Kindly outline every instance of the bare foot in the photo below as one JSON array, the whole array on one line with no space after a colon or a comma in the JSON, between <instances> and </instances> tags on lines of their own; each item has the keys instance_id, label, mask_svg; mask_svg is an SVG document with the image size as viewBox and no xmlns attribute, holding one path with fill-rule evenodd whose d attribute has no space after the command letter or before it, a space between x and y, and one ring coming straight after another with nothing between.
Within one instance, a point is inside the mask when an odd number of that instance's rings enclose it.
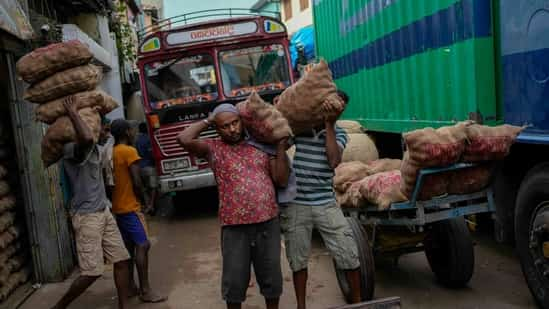
<instances>
[{"instance_id":1,"label":"bare foot","mask_svg":"<svg viewBox=\"0 0 549 309\"><path fill-rule=\"evenodd\" d=\"M165 302L167 299L167 297L159 295L151 291L144 293L139 296L141 301L147 303L156 303Z\"/></svg>"}]
</instances>

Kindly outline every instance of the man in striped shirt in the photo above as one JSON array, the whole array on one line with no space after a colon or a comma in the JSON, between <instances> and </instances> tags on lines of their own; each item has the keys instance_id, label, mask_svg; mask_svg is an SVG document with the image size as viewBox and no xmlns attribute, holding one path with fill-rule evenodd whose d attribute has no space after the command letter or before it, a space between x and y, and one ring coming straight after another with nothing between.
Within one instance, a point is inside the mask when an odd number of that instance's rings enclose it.
<instances>
[{"instance_id":1,"label":"man in striped shirt","mask_svg":"<svg viewBox=\"0 0 549 309\"><path fill-rule=\"evenodd\" d=\"M336 204L332 181L334 174L334 170L341 161L343 150L347 144L348 138L344 130L335 125L337 117L325 119L325 127L315 129L307 135L296 136L295 141L296 150L293 165L297 180L297 195L293 202L281 207L281 225L285 240L287 257L293 272L293 278L297 301L297 309L306 309L306 285L308 276L307 269L313 228L318 229L325 243L335 260L338 268L346 271L346 276L352 291L353 303L361 302L360 287L360 265L357 245L353 237L352 231L340 208ZM343 91L337 92L346 105L349 99Z\"/></svg>"}]
</instances>

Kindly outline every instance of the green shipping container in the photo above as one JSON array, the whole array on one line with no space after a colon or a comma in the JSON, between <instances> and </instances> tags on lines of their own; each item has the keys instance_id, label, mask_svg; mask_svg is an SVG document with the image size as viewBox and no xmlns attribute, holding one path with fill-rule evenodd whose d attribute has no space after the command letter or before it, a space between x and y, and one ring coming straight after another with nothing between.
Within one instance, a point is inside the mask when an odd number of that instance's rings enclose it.
<instances>
[{"instance_id":1,"label":"green shipping container","mask_svg":"<svg viewBox=\"0 0 549 309\"><path fill-rule=\"evenodd\" d=\"M499 122L501 110L497 105L496 94L493 7L491 0L315 0L313 9L317 55L329 63L338 87L350 94L351 102L343 118L357 120L368 129L374 131L399 133L428 126L436 127L467 119L475 119L490 123Z\"/></svg>"}]
</instances>

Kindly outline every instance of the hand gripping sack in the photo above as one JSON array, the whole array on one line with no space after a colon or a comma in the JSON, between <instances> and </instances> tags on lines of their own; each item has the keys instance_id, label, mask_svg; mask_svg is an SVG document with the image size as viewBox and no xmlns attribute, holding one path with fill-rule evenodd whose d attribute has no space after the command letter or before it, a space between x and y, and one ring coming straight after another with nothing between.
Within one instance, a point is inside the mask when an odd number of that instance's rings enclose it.
<instances>
[{"instance_id":1,"label":"hand gripping sack","mask_svg":"<svg viewBox=\"0 0 549 309\"><path fill-rule=\"evenodd\" d=\"M291 128L296 135L313 128L324 124L325 115L323 103L330 96L337 95L336 91L336 87L333 82L331 73L326 62L322 61L313 67L312 70L291 86L284 90L280 96L276 107L284 116L288 121Z\"/></svg>"},{"instance_id":2,"label":"hand gripping sack","mask_svg":"<svg viewBox=\"0 0 549 309\"><path fill-rule=\"evenodd\" d=\"M77 111L86 107L92 107L97 106L101 115L107 114L119 106L119 105L111 96L100 90L81 92L73 95ZM38 105L35 111L36 120L49 124L52 124L58 118L67 114L67 112L62 102L68 97L64 97L59 99Z\"/></svg>"},{"instance_id":3,"label":"hand gripping sack","mask_svg":"<svg viewBox=\"0 0 549 309\"><path fill-rule=\"evenodd\" d=\"M88 63L92 60L93 56L87 46L76 40L65 42L52 44L42 48L36 49L21 58L17 63L16 68L18 73L22 79L29 83L34 83L44 79L57 72L77 66L83 65Z\"/></svg>"},{"instance_id":4,"label":"hand gripping sack","mask_svg":"<svg viewBox=\"0 0 549 309\"><path fill-rule=\"evenodd\" d=\"M25 91L23 99L36 103L42 103L46 102L82 91L93 90L98 84L102 77L102 72L100 68L94 65L85 65L58 72L44 80L34 84Z\"/></svg>"},{"instance_id":5,"label":"hand gripping sack","mask_svg":"<svg viewBox=\"0 0 549 309\"><path fill-rule=\"evenodd\" d=\"M458 162L464 150L467 139L466 129L468 124L464 122L452 126L442 127L436 130L432 128L428 128L417 130L404 134L404 138L410 158L420 167L427 167L446 166Z\"/></svg>"},{"instance_id":6,"label":"hand gripping sack","mask_svg":"<svg viewBox=\"0 0 549 309\"><path fill-rule=\"evenodd\" d=\"M240 116L244 126L252 136L260 142L271 144L275 144L284 137L288 137L292 135L292 131L288 124L288 122L274 106L263 101L257 93L253 92L246 101L241 102L237 104Z\"/></svg>"},{"instance_id":7,"label":"hand gripping sack","mask_svg":"<svg viewBox=\"0 0 549 309\"><path fill-rule=\"evenodd\" d=\"M392 203L402 202L407 200L406 196L400 191L401 177L401 173L398 169L397 170L389 171L375 174L367 177L360 182L360 192L363 198L369 202L377 206L378 210L385 210L389 208Z\"/></svg>"},{"instance_id":8,"label":"hand gripping sack","mask_svg":"<svg viewBox=\"0 0 549 309\"><path fill-rule=\"evenodd\" d=\"M508 154L512 145L518 136L525 128L521 127L506 125L491 127L476 124L467 127L466 131L468 142L465 148L463 156L463 161L468 162L476 162L496 160L503 160Z\"/></svg>"}]
</instances>

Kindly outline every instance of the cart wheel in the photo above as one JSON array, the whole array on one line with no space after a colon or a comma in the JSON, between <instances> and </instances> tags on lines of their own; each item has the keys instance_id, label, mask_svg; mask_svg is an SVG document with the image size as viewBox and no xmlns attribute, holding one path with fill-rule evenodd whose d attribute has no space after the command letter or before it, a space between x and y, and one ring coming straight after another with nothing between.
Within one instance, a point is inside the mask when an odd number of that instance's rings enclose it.
<instances>
[{"instance_id":1,"label":"cart wheel","mask_svg":"<svg viewBox=\"0 0 549 309\"><path fill-rule=\"evenodd\" d=\"M374 259L368 240L366 232L358 220L354 218L347 218L348 221L353 232L354 237L357 242L360 263L361 277L361 295L363 301L373 300L375 284L375 268ZM334 260L334 265L339 286L347 302L350 303L352 299L351 290L346 278L345 271L338 269Z\"/></svg>"},{"instance_id":2,"label":"cart wheel","mask_svg":"<svg viewBox=\"0 0 549 309\"><path fill-rule=\"evenodd\" d=\"M474 254L473 243L466 223L463 217L433 223L424 241L425 249L425 253L431 268L440 283L448 287L457 288L465 286L470 280L473 274L474 268Z\"/></svg>"}]
</instances>

